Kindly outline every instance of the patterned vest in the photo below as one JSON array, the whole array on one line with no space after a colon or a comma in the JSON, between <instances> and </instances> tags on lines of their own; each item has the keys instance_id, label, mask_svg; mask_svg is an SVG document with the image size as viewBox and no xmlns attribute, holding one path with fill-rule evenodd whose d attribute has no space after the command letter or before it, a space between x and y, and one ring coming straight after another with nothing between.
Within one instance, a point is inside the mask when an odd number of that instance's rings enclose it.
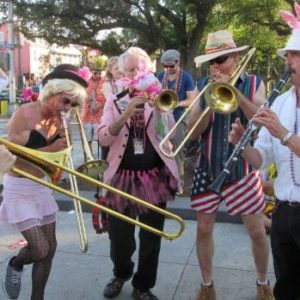
<instances>
[{"instance_id":1,"label":"patterned vest","mask_svg":"<svg viewBox=\"0 0 300 300\"><path fill-rule=\"evenodd\" d=\"M211 178L215 178L223 169L226 162L232 153L235 146L228 142L228 135L231 128L231 124L235 121L236 118L240 118L242 124L246 127L248 121L242 110L239 107L235 112L226 115L218 113L213 113L209 122L209 124L206 130L201 137L201 150L200 163L199 165L202 169L207 171ZM253 97L259 86L262 79L258 76L242 73L235 86L249 101L253 102ZM250 172L252 168L244 159L240 158L230 177L228 178L227 183L232 182L233 180L242 178ZM197 84L199 91L208 83L208 76L199 80ZM201 99L200 104L202 110L204 110L206 106L204 99Z\"/></svg>"}]
</instances>

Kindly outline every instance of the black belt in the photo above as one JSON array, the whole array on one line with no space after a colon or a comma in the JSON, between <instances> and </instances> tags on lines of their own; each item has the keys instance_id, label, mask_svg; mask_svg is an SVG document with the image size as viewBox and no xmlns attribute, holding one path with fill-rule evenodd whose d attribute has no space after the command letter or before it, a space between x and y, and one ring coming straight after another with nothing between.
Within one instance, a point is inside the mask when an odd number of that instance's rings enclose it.
<instances>
[{"instance_id":1,"label":"black belt","mask_svg":"<svg viewBox=\"0 0 300 300\"><path fill-rule=\"evenodd\" d=\"M291 206L289 207L300 208L300 202L295 202L283 201L279 201L279 204L286 205Z\"/></svg>"}]
</instances>

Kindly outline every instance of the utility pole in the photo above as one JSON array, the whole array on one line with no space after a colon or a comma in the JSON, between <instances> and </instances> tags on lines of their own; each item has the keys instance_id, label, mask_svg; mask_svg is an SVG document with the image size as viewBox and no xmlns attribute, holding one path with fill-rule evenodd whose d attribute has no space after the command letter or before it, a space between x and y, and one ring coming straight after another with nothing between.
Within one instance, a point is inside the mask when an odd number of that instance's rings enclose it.
<instances>
[{"instance_id":1,"label":"utility pole","mask_svg":"<svg viewBox=\"0 0 300 300\"><path fill-rule=\"evenodd\" d=\"M10 103L14 103L16 98L15 81L14 60L14 50L15 46L14 41L14 33L13 12L13 5L12 0L8 1L8 16L9 36L9 43L11 46L9 50L9 99Z\"/></svg>"}]
</instances>

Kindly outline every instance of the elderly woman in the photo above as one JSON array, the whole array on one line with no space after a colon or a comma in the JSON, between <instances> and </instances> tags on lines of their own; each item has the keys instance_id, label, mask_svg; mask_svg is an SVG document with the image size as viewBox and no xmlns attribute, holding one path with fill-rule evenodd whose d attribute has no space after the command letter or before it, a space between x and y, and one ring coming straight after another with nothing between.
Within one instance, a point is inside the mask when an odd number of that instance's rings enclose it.
<instances>
[{"instance_id":1,"label":"elderly woman","mask_svg":"<svg viewBox=\"0 0 300 300\"><path fill-rule=\"evenodd\" d=\"M12 226L22 233L28 244L25 248L21 249L19 253L9 260L4 285L4 290L9 298L15 299L19 297L21 286L21 276L24 265L33 264L32 273L32 291L31 300L44 300L44 292L56 248L56 237L55 232L57 205L50 189L10 171L4 177L3 201L0 208L0 221ZM17 109L10 120L8 126L8 139L17 144L40 151L51 152L56 152L66 148L66 139L58 134L62 130L61 117L61 112L68 112L71 108L80 104L86 96L86 89L87 83L78 75L72 71L60 70L55 70L44 78L44 86L39 97L39 101L26 104ZM39 169L18 157L15 166L39 178L45 177L44 173Z\"/></svg>"},{"instance_id":2,"label":"elderly woman","mask_svg":"<svg viewBox=\"0 0 300 300\"><path fill-rule=\"evenodd\" d=\"M172 113L164 113L163 119L161 113L152 107L147 99L138 93L130 98L128 94L120 99L111 97L106 101L102 122L98 129L99 140L101 145L111 147L107 159L109 166L104 175L104 181L116 188L149 202L162 208L166 208L166 201L173 200L178 184L178 173L175 161L162 155L158 147L160 140L157 130L158 120L164 119L167 127L174 126L174 121ZM155 286L161 241L161 237L140 228L139 239L139 253L137 270L134 274L134 264L132 260L132 256L136 249L136 243L134 235L135 226L109 215L110 255L114 266L113 270L114 276L106 286L104 290L104 296L108 298L114 298L120 293L124 283L133 276L132 284L134 288L132 295L134 299L154 300L158 298L149 290ZM106 196L107 205L123 214L133 217L138 217L140 221L161 230L163 229L165 216L136 205L110 192ZM152 67L150 59L145 51L139 48L131 47L119 57L119 66L128 80L133 79L144 69L148 70Z\"/></svg>"}]
</instances>

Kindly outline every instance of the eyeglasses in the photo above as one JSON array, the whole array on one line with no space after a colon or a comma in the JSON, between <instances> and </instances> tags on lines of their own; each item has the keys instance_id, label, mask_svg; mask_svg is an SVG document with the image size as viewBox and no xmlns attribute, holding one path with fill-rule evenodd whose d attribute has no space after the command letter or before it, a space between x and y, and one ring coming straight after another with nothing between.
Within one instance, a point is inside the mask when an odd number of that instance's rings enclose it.
<instances>
[{"instance_id":1,"label":"eyeglasses","mask_svg":"<svg viewBox=\"0 0 300 300\"><path fill-rule=\"evenodd\" d=\"M97 71L93 71L93 73L91 74L96 75L97 75L101 73Z\"/></svg>"},{"instance_id":2,"label":"eyeglasses","mask_svg":"<svg viewBox=\"0 0 300 300\"><path fill-rule=\"evenodd\" d=\"M175 68L176 65L175 64L173 65L164 65L164 68L168 69L168 68L172 69Z\"/></svg>"},{"instance_id":3,"label":"eyeglasses","mask_svg":"<svg viewBox=\"0 0 300 300\"><path fill-rule=\"evenodd\" d=\"M224 56L220 56L216 58L209 61L209 64L212 65L215 63L218 64L222 64L231 56L229 55L222 55Z\"/></svg>"},{"instance_id":4,"label":"eyeglasses","mask_svg":"<svg viewBox=\"0 0 300 300\"><path fill-rule=\"evenodd\" d=\"M66 105L71 105L71 107L76 107L80 105L78 102L72 102L70 98L66 97L64 97L63 100L63 104Z\"/></svg>"}]
</instances>

